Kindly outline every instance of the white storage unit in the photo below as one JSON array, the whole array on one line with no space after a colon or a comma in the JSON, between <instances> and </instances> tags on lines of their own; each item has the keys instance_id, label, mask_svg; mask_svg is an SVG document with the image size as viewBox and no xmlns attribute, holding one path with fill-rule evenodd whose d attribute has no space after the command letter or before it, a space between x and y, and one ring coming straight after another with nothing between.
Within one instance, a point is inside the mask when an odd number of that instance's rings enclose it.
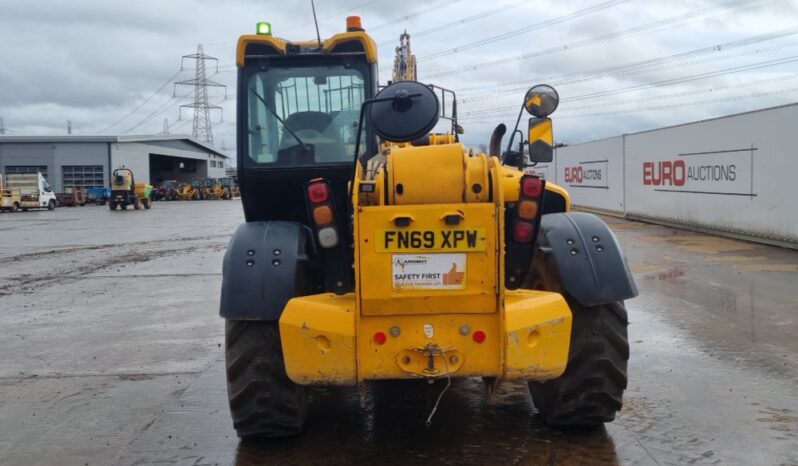
<instances>
[{"instance_id":1,"label":"white storage unit","mask_svg":"<svg viewBox=\"0 0 798 466\"><path fill-rule=\"evenodd\" d=\"M668 220L691 225L774 238L798 241L798 205L795 201L795 177L798 172L798 134L795 129L798 121L798 104L626 136L627 182L628 200L627 211L630 215Z\"/></svg>"},{"instance_id":2,"label":"white storage unit","mask_svg":"<svg viewBox=\"0 0 798 466\"><path fill-rule=\"evenodd\" d=\"M620 213L624 212L623 179L623 137L616 137L585 144L561 147L556 150L556 183L569 190L572 204L576 206L585 206Z\"/></svg>"},{"instance_id":3,"label":"white storage unit","mask_svg":"<svg viewBox=\"0 0 798 466\"><path fill-rule=\"evenodd\" d=\"M798 247L798 205L795 201L796 186L795 179L798 172L798 104L787 105L559 148L555 157L556 182L569 189L573 205L622 212L628 217L696 228L791 247ZM587 172L593 166L595 171Z\"/></svg>"}]
</instances>

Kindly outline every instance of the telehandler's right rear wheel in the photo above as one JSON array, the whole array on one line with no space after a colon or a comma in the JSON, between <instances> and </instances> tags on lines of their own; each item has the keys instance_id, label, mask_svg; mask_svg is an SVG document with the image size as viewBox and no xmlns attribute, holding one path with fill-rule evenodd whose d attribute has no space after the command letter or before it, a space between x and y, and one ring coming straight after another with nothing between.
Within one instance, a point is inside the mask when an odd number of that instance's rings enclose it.
<instances>
[{"instance_id":1,"label":"telehandler's right rear wheel","mask_svg":"<svg viewBox=\"0 0 798 466\"><path fill-rule=\"evenodd\" d=\"M306 388L293 382L286 375L278 326L277 322L227 320L225 333L226 360L229 402L234 426L240 438L264 437L283 437L300 433L306 416Z\"/></svg>"},{"instance_id":2,"label":"telehandler's right rear wheel","mask_svg":"<svg viewBox=\"0 0 798 466\"><path fill-rule=\"evenodd\" d=\"M613 421L617 412L621 410L623 393L627 385L627 365L629 354L627 330L628 322L627 313L622 302L586 307L571 299L567 299L573 313L573 323L568 365L562 377L541 383L530 381L529 386L534 404L545 422L550 426L584 428L593 427Z\"/></svg>"}]
</instances>

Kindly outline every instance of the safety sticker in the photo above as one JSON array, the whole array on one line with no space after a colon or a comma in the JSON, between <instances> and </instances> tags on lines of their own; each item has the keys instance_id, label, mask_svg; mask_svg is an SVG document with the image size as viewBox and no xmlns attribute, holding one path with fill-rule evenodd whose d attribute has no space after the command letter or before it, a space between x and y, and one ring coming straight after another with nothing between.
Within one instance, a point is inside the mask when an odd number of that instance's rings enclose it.
<instances>
[{"instance_id":1,"label":"safety sticker","mask_svg":"<svg viewBox=\"0 0 798 466\"><path fill-rule=\"evenodd\" d=\"M429 254L425 255L405 254L397 254L392 256L392 284L394 290L411 289L465 289L465 282L467 258L467 253L453 253L451 254Z\"/></svg>"}]
</instances>

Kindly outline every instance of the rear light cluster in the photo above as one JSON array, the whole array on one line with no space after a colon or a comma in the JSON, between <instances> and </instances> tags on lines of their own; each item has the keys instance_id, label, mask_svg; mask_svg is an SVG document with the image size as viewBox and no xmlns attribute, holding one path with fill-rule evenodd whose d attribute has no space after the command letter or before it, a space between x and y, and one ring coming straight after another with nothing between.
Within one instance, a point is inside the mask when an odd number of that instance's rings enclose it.
<instances>
[{"instance_id":1,"label":"rear light cluster","mask_svg":"<svg viewBox=\"0 0 798 466\"><path fill-rule=\"evenodd\" d=\"M322 248L332 248L338 245L339 241L339 236L334 223L334 211L331 190L328 182L323 179L313 179L306 186L306 192L310 211L319 244Z\"/></svg>"},{"instance_id":2,"label":"rear light cluster","mask_svg":"<svg viewBox=\"0 0 798 466\"><path fill-rule=\"evenodd\" d=\"M519 243L531 243L534 239L541 212L542 197L544 192L545 181L533 175L524 175L521 180L521 186L519 200L516 209L516 220L513 230L512 240Z\"/></svg>"}]
</instances>

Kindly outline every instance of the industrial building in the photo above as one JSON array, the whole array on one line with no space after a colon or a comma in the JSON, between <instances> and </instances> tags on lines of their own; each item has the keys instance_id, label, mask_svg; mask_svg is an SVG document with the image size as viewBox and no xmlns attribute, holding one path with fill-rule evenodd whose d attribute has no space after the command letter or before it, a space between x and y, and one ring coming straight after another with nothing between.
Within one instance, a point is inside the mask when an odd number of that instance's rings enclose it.
<instances>
[{"instance_id":1,"label":"industrial building","mask_svg":"<svg viewBox=\"0 0 798 466\"><path fill-rule=\"evenodd\" d=\"M39 171L45 176L54 190L60 192L69 187L109 187L111 172L117 168L125 167L133 170L137 181L158 185L162 180L172 179L187 183L196 178L216 178L225 177L228 156L216 148L188 136L166 135L121 136L113 135L92 136L78 135L43 136L15 136L1 135L0 140L0 174L22 173Z\"/></svg>"}]
</instances>

